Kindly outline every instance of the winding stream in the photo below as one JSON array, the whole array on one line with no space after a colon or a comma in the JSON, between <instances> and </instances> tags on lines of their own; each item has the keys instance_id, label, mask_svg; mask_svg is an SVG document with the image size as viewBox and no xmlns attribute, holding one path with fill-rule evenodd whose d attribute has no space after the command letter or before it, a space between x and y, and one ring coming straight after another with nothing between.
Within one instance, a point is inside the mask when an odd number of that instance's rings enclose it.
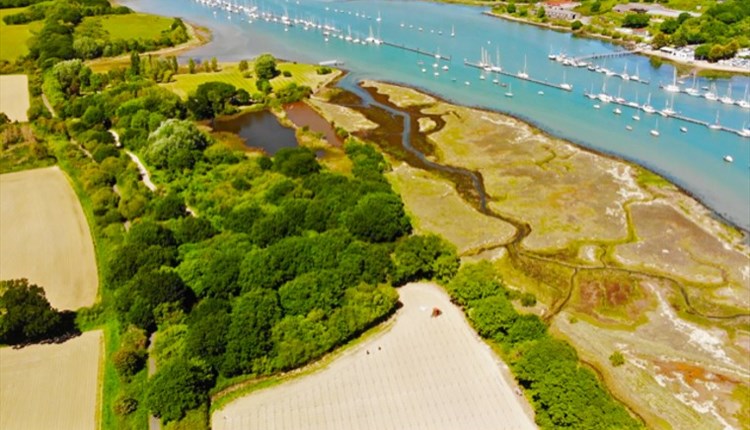
<instances>
[{"instance_id":1,"label":"winding stream","mask_svg":"<svg viewBox=\"0 0 750 430\"><path fill-rule=\"evenodd\" d=\"M384 128L382 118L377 118L377 110L383 111L393 118L393 122L401 122L398 144L414 158L406 161L412 164L421 164L414 167L422 168L444 174L452 180L463 199L470 203L483 213L512 225L517 230L515 234L505 246L515 267L519 267L519 259L528 258L544 264L554 264L572 271L566 283L567 287L558 300L550 306L551 311L544 317L548 323L565 308L576 285L576 279L581 270L589 271L616 272L645 277L665 282L677 288L685 302L687 312L707 319L724 320L748 317L750 313L741 313L730 315L713 315L702 312L695 308L691 302L685 286L674 278L666 275L620 267L613 267L605 263L601 266L593 266L573 263L524 249L522 243L532 230L528 223L497 213L487 206L487 194L481 174L475 171L432 161L418 146L424 146L425 142L415 146L415 140L425 139L421 133L413 132L418 126L417 121L407 110L398 108L387 103L387 97L365 89L360 86L353 75L347 75L338 82L337 86L346 92L336 102L356 110L380 125L379 130ZM431 132L436 132L445 124L440 115L420 114L430 118L438 124ZM390 137L393 142L391 130L387 130L381 135L363 137L368 140L379 140ZM460 179L470 184L471 191L460 185Z\"/></svg>"}]
</instances>

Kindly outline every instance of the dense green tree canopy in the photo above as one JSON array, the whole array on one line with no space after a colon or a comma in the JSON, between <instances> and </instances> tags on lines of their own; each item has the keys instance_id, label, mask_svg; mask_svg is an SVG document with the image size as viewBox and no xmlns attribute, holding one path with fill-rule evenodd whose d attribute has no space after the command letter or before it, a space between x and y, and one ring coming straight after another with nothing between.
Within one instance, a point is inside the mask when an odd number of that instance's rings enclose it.
<instances>
[{"instance_id":1,"label":"dense green tree canopy","mask_svg":"<svg viewBox=\"0 0 750 430\"><path fill-rule=\"evenodd\" d=\"M270 54L262 54L255 59L254 65L254 69L255 75L258 80L265 81L271 80L279 74L279 72L276 66L276 59Z\"/></svg>"},{"instance_id":2,"label":"dense green tree canopy","mask_svg":"<svg viewBox=\"0 0 750 430\"><path fill-rule=\"evenodd\" d=\"M52 307L46 298L44 290L35 284L31 284L25 279L0 281L0 343L9 344L17 344L42 340L57 336L65 330L62 326L63 320L61 314Z\"/></svg>"},{"instance_id":3,"label":"dense green tree canopy","mask_svg":"<svg viewBox=\"0 0 750 430\"><path fill-rule=\"evenodd\" d=\"M209 144L209 138L191 122L171 119L164 122L148 139L148 148L146 152L146 159L157 168L178 171L186 169L191 169L202 156L202 152Z\"/></svg>"},{"instance_id":4,"label":"dense green tree canopy","mask_svg":"<svg viewBox=\"0 0 750 430\"><path fill-rule=\"evenodd\" d=\"M398 196L392 193L372 193L363 197L354 208L344 215L344 222L349 231L360 239L372 242L390 242L410 232L411 228L410 221L403 208L403 204Z\"/></svg>"},{"instance_id":5,"label":"dense green tree canopy","mask_svg":"<svg viewBox=\"0 0 750 430\"><path fill-rule=\"evenodd\" d=\"M208 392L213 383L215 377L209 366L199 360L188 360L179 358L169 362L162 368L158 370L154 377L149 380L146 396L146 402L148 409L165 423L183 418L187 411L205 403L208 399Z\"/></svg>"}]
</instances>

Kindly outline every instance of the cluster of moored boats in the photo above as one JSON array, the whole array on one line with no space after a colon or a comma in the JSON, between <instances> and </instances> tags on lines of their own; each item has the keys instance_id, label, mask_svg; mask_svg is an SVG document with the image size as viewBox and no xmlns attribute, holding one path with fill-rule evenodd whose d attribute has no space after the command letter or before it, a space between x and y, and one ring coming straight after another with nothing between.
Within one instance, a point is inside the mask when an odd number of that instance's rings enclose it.
<instances>
[{"instance_id":1,"label":"cluster of moored boats","mask_svg":"<svg viewBox=\"0 0 750 430\"><path fill-rule=\"evenodd\" d=\"M676 71L675 69L673 82L667 85L660 85L664 91L675 93L685 93L694 97L701 97L711 101L717 101L723 104L730 105L735 105L745 109L750 109L750 85L746 85L743 99L732 99L731 85L727 87L727 93L723 96L719 96L714 82L709 86L703 86L702 91L698 89L696 77L693 75L693 85L690 87L680 87L681 82L677 81Z\"/></svg>"}]
</instances>

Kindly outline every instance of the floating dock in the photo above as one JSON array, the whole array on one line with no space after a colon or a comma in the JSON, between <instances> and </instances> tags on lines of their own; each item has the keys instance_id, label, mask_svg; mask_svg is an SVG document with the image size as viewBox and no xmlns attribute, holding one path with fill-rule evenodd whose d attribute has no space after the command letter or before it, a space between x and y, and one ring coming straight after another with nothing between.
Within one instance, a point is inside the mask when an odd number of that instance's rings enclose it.
<instances>
[{"instance_id":1,"label":"floating dock","mask_svg":"<svg viewBox=\"0 0 750 430\"><path fill-rule=\"evenodd\" d=\"M453 58L450 56L445 56L435 52L435 53L417 48L409 47L405 45L390 42L383 40L381 43L384 45L412 52L431 57L436 59L443 60L450 62Z\"/></svg>"},{"instance_id":2,"label":"floating dock","mask_svg":"<svg viewBox=\"0 0 750 430\"><path fill-rule=\"evenodd\" d=\"M556 84L546 81L539 80L531 77L522 77L515 74L510 73L500 70L493 70L487 71L484 66L474 63L468 61L464 61L464 65L478 69L488 73L495 73L509 77L534 83L540 85L564 91L572 91L572 89L563 88L560 84Z\"/></svg>"},{"instance_id":3,"label":"floating dock","mask_svg":"<svg viewBox=\"0 0 750 430\"><path fill-rule=\"evenodd\" d=\"M633 51L621 51L606 53L592 54L584 56L572 58L577 62L581 62L582 61L587 62L591 60L603 59L610 58L614 58L626 56L639 54L640 52L638 49Z\"/></svg>"},{"instance_id":4,"label":"floating dock","mask_svg":"<svg viewBox=\"0 0 750 430\"><path fill-rule=\"evenodd\" d=\"M670 118L689 123L702 126L709 128L711 124L710 122L689 117L677 113L666 115L657 110L657 111L649 115L662 116L660 117ZM599 101L604 104L608 104L609 103L626 107L639 111L643 111L642 107L634 107L627 100L623 101L618 101L613 98L610 102L601 102L597 97L591 100ZM715 131L721 131L733 134L740 135L740 131L719 124L719 128ZM584 91L583 95L588 97L589 93L590 92Z\"/></svg>"}]
</instances>

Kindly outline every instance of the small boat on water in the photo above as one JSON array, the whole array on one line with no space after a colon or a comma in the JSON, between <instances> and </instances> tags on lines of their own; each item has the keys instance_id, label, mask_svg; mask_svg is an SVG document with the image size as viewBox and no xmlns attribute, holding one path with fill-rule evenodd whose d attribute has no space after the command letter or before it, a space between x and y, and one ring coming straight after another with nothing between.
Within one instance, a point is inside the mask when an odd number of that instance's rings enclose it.
<instances>
[{"instance_id":1,"label":"small boat on water","mask_svg":"<svg viewBox=\"0 0 750 430\"><path fill-rule=\"evenodd\" d=\"M724 161L728 163L732 163L734 161L732 156L730 155L725 155L723 158Z\"/></svg>"},{"instance_id":2,"label":"small boat on water","mask_svg":"<svg viewBox=\"0 0 750 430\"><path fill-rule=\"evenodd\" d=\"M593 107L595 109L600 109L601 106L598 104L594 104Z\"/></svg>"},{"instance_id":3,"label":"small boat on water","mask_svg":"<svg viewBox=\"0 0 750 430\"><path fill-rule=\"evenodd\" d=\"M703 95L704 98L710 101L717 101L718 97L716 92L716 88L715 84L712 83L709 90Z\"/></svg>"},{"instance_id":4,"label":"small boat on water","mask_svg":"<svg viewBox=\"0 0 750 430\"><path fill-rule=\"evenodd\" d=\"M544 95L544 91L540 90L536 93L539 95Z\"/></svg>"},{"instance_id":5,"label":"small boat on water","mask_svg":"<svg viewBox=\"0 0 750 430\"><path fill-rule=\"evenodd\" d=\"M683 126L684 127L680 127L680 131L683 133L687 133L688 129L687 128Z\"/></svg>"},{"instance_id":6,"label":"small boat on water","mask_svg":"<svg viewBox=\"0 0 750 430\"><path fill-rule=\"evenodd\" d=\"M626 130L631 131L633 130L633 127L630 125L626 125Z\"/></svg>"},{"instance_id":7,"label":"small boat on water","mask_svg":"<svg viewBox=\"0 0 750 430\"><path fill-rule=\"evenodd\" d=\"M567 72L563 71L563 81L560 85L561 88L567 91L572 91L572 87L573 88L571 84L567 83L566 78L566 73Z\"/></svg>"},{"instance_id":8,"label":"small boat on water","mask_svg":"<svg viewBox=\"0 0 750 430\"><path fill-rule=\"evenodd\" d=\"M622 114L622 110L619 108L615 108L613 111L614 114L616 115L620 115Z\"/></svg>"},{"instance_id":9,"label":"small boat on water","mask_svg":"<svg viewBox=\"0 0 750 430\"><path fill-rule=\"evenodd\" d=\"M735 100L731 98L731 84L727 89L727 94L723 97L720 98L719 101L724 104L735 104Z\"/></svg>"},{"instance_id":10,"label":"small boat on water","mask_svg":"<svg viewBox=\"0 0 750 430\"><path fill-rule=\"evenodd\" d=\"M670 84L665 86L664 89L665 91L674 93L679 92L680 92L680 88L677 84L677 70L675 67L674 72L673 82Z\"/></svg>"},{"instance_id":11,"label":"small boat on water","mask_svg":"<svg viewBox=\"0 0 750 430\"><path fill-rule=\"evenodd\" d=\"M708 127L712 130L720 130L721 128L721 126L719 122L719 111L717 111L716 115L715 122L710 124Z\"/></svg>"},{"instance_id":12,"label":"small boat on water","mask_svg":"<svg viewBox=\"0 0 750 430\"><path fill-rule=\"evenodd\" d=\"M507 93L506 91L505 93L505 97L512 98L514 96L512 90L512 86L509 84Z\"/></svg>"},{"instance_id":13,"label":"small boat on water","mask_svg":"<svg viewBox=\"0 0 750 430\"><path fill-rule=\"evenodd\" d=\"M517 74L518 77L522 79L528 79L529 75L527 73L527 58L525 54L524 59L524 66L523 71L519 71Z\"/></svg>"},{"instance_id":14,"label":"small boat on water","mask_svg":"<svg viewBox=\"0 0 750 430\"><path fill-rule=\"evenodd\" d=\"M652 114L656 112L656 110L650 105L651 95L649 92L646 103L641 107L642 110L648 114Z\"/></svg>"},{"instance_id":15,"label":"small boat on water","mask_svg":"<svg viewBox=\"0 0 750 430\"><path fill-rule=\"evenodd\" d=\"M654 129L650 130L650 134L655 137L661 136L660 135L660 133L658 129L658 118L657 118Z\"/></svg>"},{"instance_id":16,"label":"small boat on water","mask_svg":"<svg viewBox=\"0 0 750 430\"><path fill-rule=\"evenodd\" d=\"M639 115L636 114L632 116L632 119L636 121L640 121L640 119L641 119Z\"/></svg>"}]
</instances>

